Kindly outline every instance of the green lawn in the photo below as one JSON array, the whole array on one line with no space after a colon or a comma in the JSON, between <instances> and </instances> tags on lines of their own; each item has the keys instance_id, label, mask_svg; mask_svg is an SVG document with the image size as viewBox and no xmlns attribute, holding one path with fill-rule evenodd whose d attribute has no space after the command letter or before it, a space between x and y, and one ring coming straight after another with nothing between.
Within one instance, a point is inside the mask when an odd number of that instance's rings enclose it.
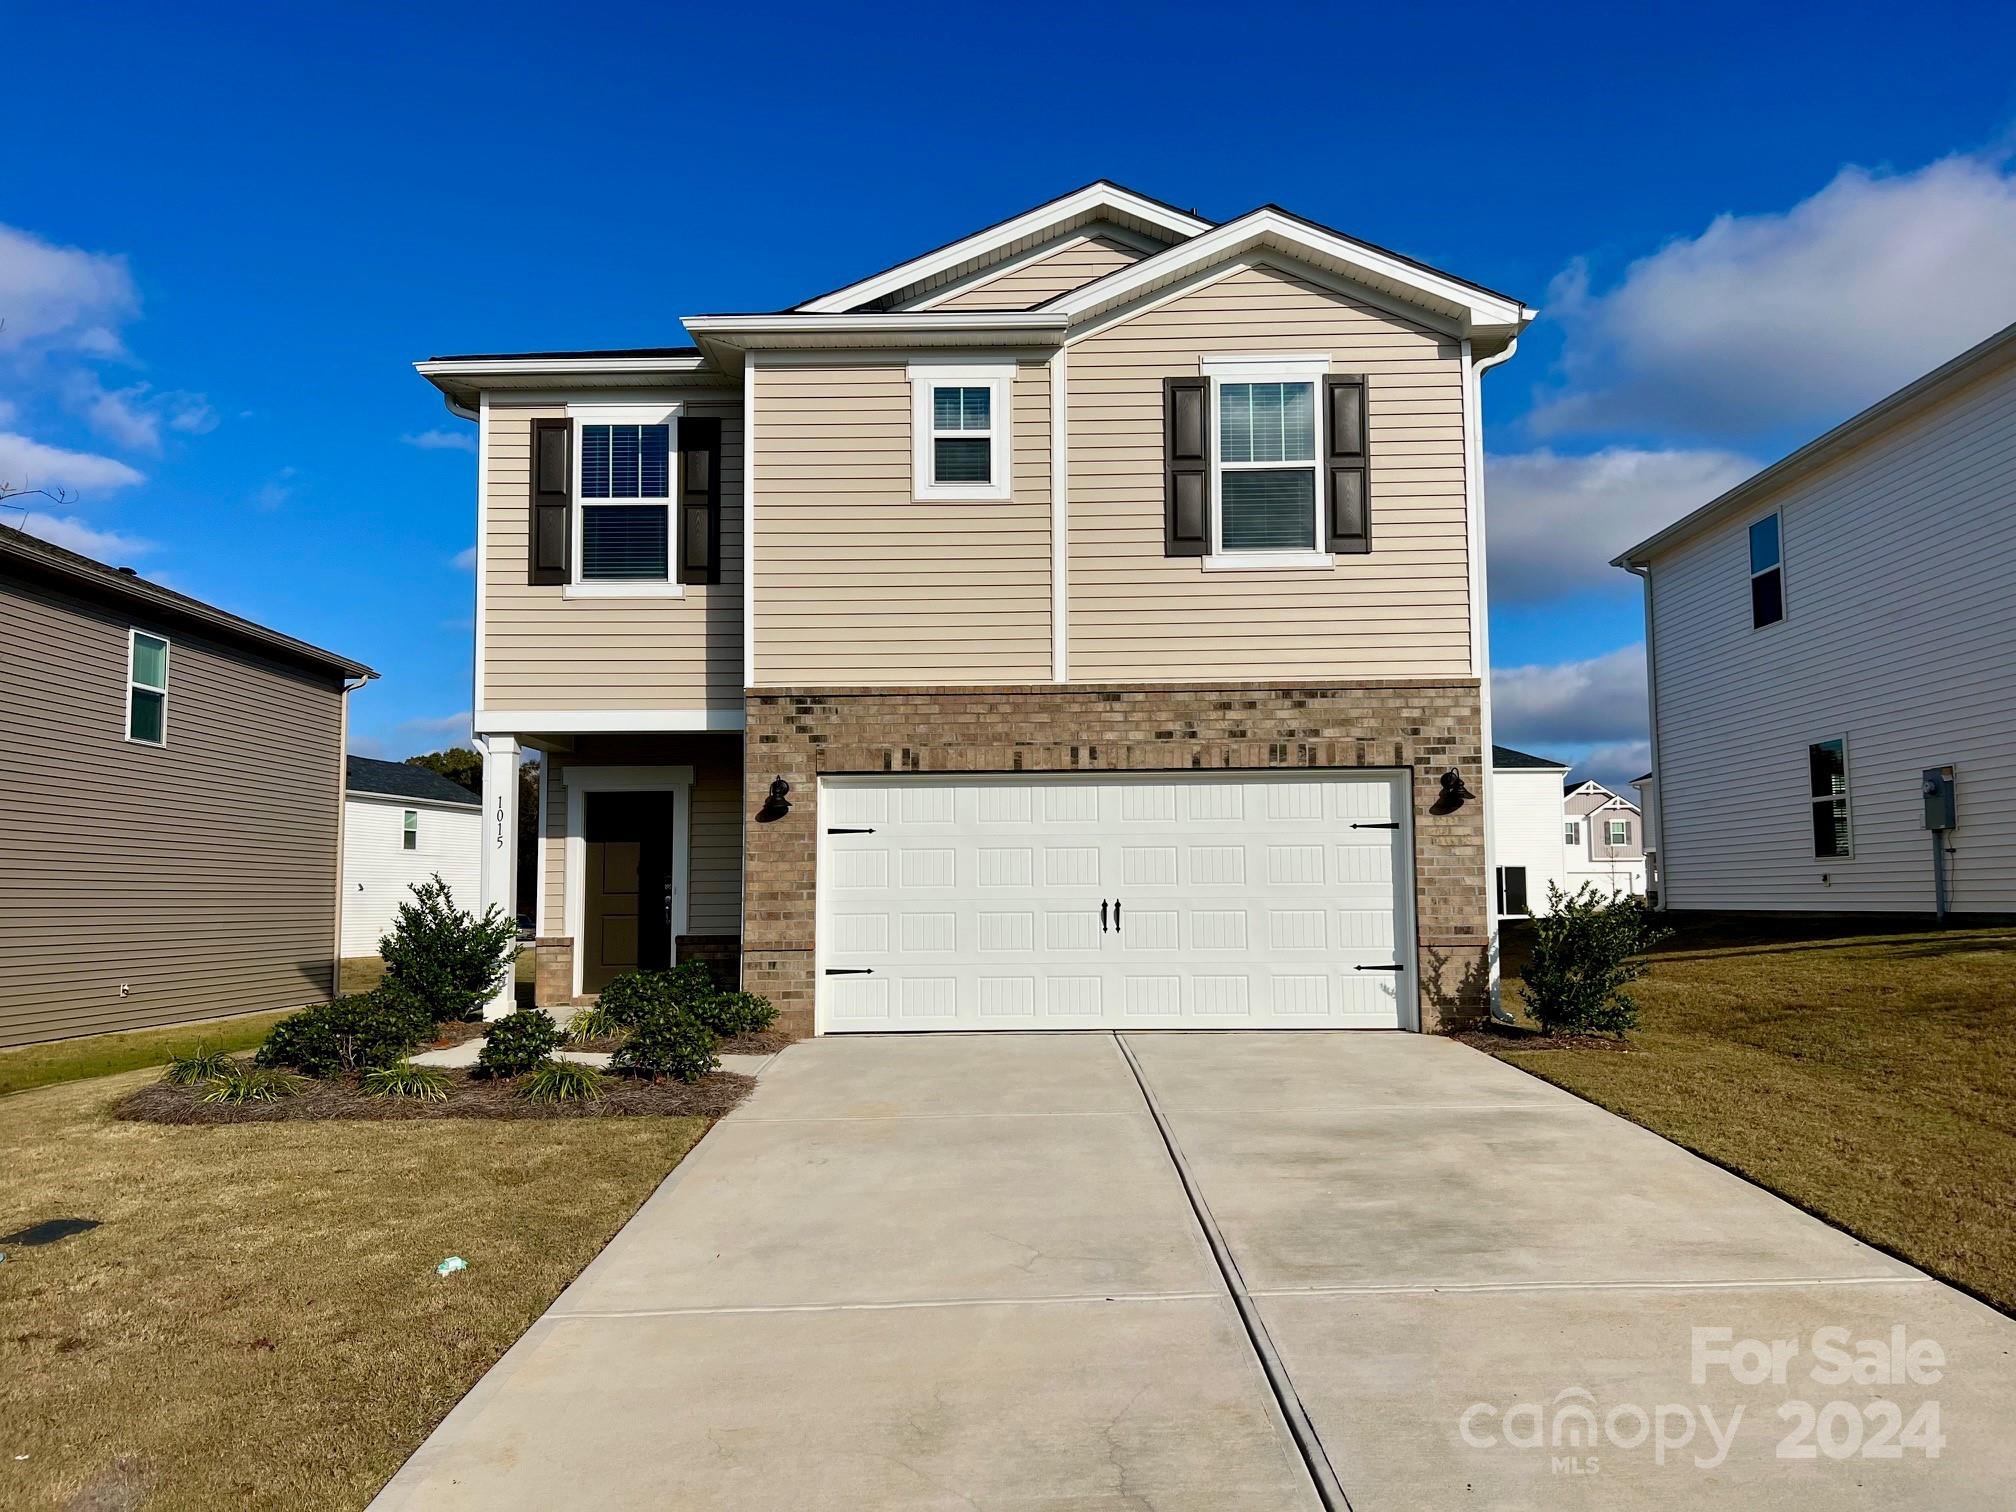
<instances>
[{"instance_id":1,"label":"green lawn","mask_svg":"<svg viewBox=\"0 0 2016 1512\"><path fill-rule=\"evenodd\" d=\"M1634 990L1644 1011L1629 1054L1590 1050L1502 1051L1505 1059L1726 1165L1849 1231L2016 1313L2016 1041L2016 929L1958 926L1943 929L1894 921L1687 921L1653 953L1653 970ZM1506 944L1507 1006L1524 1008L1516 980L1525 942L1515 934Z\"/></svg>"},{"instance_id":2,"label":"green lawn","mask_svg":"<svg viewBox=\"0 0 2016 1512\"><path fill-rule=\"evenodd\" d=\"M158 1029L121 1032L0 1050L0 1096L36 1087L161 1065L176 1054L201 1044L233 1052L253 1049L264 1039L267 1030L290 1010L201 1021Z\"/></svg>"}]
</instances>

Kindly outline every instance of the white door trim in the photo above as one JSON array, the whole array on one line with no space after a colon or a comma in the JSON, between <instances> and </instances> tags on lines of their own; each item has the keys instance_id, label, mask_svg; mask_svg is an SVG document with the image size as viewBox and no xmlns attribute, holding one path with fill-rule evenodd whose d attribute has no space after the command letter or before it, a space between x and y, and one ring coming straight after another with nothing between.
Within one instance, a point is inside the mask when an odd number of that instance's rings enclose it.
<instances>
[{"instance_id":1,"label":"white door trim","mask_svg":"<svg viewBox=\"0 0 2016 1512\"><path fill-rule=\"evenodd\" d=\"M694 769L690 766L598 766L568 764L561 777L566 789L567 824L565 840L565 923L567 936L573 941L571 996L582 994L584 954L582 943L585 907L585 795L590 792L670 792L675 795L672 868L673 906L671 924L675 947L677 936L687 932L690 885L690 812Z\"/></svg>"}]
</instances>

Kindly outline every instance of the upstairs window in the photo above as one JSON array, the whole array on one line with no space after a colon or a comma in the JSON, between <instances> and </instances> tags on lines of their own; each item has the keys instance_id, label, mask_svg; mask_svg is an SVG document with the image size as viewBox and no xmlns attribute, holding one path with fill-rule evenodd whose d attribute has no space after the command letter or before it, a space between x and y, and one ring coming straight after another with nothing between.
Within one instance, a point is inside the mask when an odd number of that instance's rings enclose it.
<instances>
[{"instance_id":1,"label":"upstairs window","mask_svg":"<svg viewBox=\"0 0 2016 1512\"><path fill-rule=\"evenodd\" d=\"M1817 858L1846 858L1852 855L1846 745L1845 737L1809 745L1809 797L1811 802L1814 854Z\"/></svg>"},{"instance_id":2,"label":"upstairs window","mask_svg":"<svg viewBox=\"0 0 2016 1512\"><path fill-rule=\"evenodd\" d=\"M1612 847L1627 846L1630 842L1630 827L1627 820L1617 819L1606 820L1606 844Z\"/></svg>"},{"instance_id":3,"label":"upstairs window","mask_svg":"<svg viewBox=\"0 0 2016 1512\"><path fill-rule=\"evenodd\" d=\"M1572 846L1581 844L1581 830L1580 821L1566 821L1565 828L1565 843Z\"/></svg>"},{"instance_id":4,"label":"upstairs window","mask_svg":"<svg viewBox=\"0 0 2016 1512\"><path fill-rule=\"evenodd\" d=\"M403 814L402 847L405 851L416 851L418 847L418 811L406 810Z\"/></svg>"},{"instance_id":5,"label":"upstairs window","mask_svg":"<svg viewBox=\"0 0 2016 1512\"><path fill-rule=\"evenodd\" d=\"M129 678L127 702L127 737L130 741L160 746L165 745L169 660L169 642L164 638L133 630L129 637Z\"/></svg>"},{"instance_id":6,"label":"upstairs window","mask_svg":"<svg viewBox=\"0 0 2016 1512\"><path fill-rule=\"evenodd\" d=\"M1315 551L1318 543L1317 432L1314 381L1286 382L1222 382L1217 387L1219 540L1220 551Z\"/></svg>"},{"instance_id":7,"label":"upstairs window","mask_svg":"<svg viewBox=\"0 0 2016 1512\"><path fill-rule=\"evenodd\" d=\"M671 576L671 558L672 424L582 422L579 427L579 577L584 582L668 582Z\"/></svg>"},{"instance_id":8,"label":"upstairs window","mask_svg":"<svg viewBox=\"0 0 2016 1512\"><path fill-rule=\"evenodd\" d=\"M915 432L914 496L926 500L1004 500L1010 497L1009 405L1012 364L952 368L919 363L909 370L913 389L913 428Z\"/></svg>"},{"instance_id":9,"label":"upstairs window","mask_svg":"<svg viewBox=\"0 0 2016 1512\"><path fill-rule=\"evenodd\" d=\"M1748 533L1751 601L1753 628L1762 628L1782 621L1785 615L1782 563L1781 520L1776 512L1750 525Z\"/></svg>"}]
</instances>

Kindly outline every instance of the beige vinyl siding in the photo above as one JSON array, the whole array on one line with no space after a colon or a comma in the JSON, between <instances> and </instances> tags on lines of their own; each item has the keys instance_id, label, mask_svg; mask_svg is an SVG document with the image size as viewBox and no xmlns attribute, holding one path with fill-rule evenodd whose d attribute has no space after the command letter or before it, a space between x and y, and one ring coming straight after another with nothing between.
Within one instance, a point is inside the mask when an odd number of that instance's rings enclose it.
<instances>
[{"instance_id":1,"label":"beige vinyl siding","mask_svg":"<svg viewBox=\"0 0 2016 1512\"><path fill-rule=\"evenodd\" d=\"M1470 675L1471 669L1461 354L1456 340L1272 266L1256 264L1123 322L1070 347L1068 363L1070 672L1074 680L1180 680L1212 677L1321 678ZM1202 572L1198 559L1163 556L1163 378L1198 374L1201 356L1271 352L1328 352L1333 371L1368 375L1373 552L1341 556L1327 572Z\"/></svg>"},{"instance_id":2,"label":"beige vinyl siding","mask_svg":"<svg viewBox=\"0 0 2016 1512\"><path fill-rule=\"evenodd\" d=\"M0 869L0 1044L8 1045L299 1005L329 996L335 950L342 740L340 683L334 674L297 669L121 607L105 606L9 573L0 575L0 644L8 648L0 702L0 765L6 773L7 821ZM125 740L129 629L137 627L171 641L166 746L154 747Z\"/></svg>"},{"instance_id":3,"label":"beige vinyl siding","mask_svg":"<svg viewBox=\"0 0 2016 1512\"><path fill-rule=\"evenodd\" d=\"M733 935L740 932L742 876L742 738L739 733L696 735L599 735L578 737L574 753L549 753L545 823L538 873L542 890L541 935L565 935L565 850L568 798L566 780L570 766L692 766L694 773L689 830L690 885L687 933Z\"/></svg>"},{"instance_id":4,"label":"beige vinyl siding","mask_svg":"<svg viewBox=\"0 0 2016 1512\"><path fill-rule=\"evenodd\" d=\"M1096 235L1069 239L1054 250L989 279L976 283L932 305L933 309L1027 310L1139 261L1144 254L1116 240Z\"/></svg>"},{"instance_id":5,"label":"beige vinyl siding","mask_svg":"<svg viewBox=\"0 0 2016 1512\"><path fill-rule=\"evenodd\" d=\"M719 417L723 421L721 582L683 585L683 597L651 599L565 599L562 587L528 585L530 424L533 418L563 418L565 407L512 406L492 399L485 497L482 706L491 711L605 709L661 710L740 704L742 669L742 429L739 400L687 400L686 415Z\"/></svg>"},{"instance_id":6,"label":"beige vinyl siding","mask_svg":"<svg viewBox=\"0 0 2016 1512\"><path fill-rule=\"evenodd\" d=\"M995 683L1047 679L1050 673L1049 369L1040 361L1022 361L1013 380L1012 500L984 502L916 501L912 485L912 390L903 362L762 368L757 373L756 680L759 684Z\"/></svg>"}]
</instances>

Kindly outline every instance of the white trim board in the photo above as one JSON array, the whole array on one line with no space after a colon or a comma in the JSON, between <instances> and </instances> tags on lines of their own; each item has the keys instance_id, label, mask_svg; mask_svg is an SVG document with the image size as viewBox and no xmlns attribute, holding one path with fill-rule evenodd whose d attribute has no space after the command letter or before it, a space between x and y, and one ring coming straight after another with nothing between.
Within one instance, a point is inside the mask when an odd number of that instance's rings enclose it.
<instances>
[{"instance_id":1,"label":"white trim board","mask_svg":"<svg viewBox=\"0 0 2016 1512\"><path fill-rule=\"evenodd\" d=\"M477 710L471 723L475 734L611 733L642 733L740 731L746 729L746 710L740 705L676 709Z\"/></svg>"},{"instance_id":2,"label":"white trim board","mask_svg":"<svg viewBox=\"0 0 2016 1512\"><path fill-rule=\"evenodd\" d=\"M669 924L676 954L676 938L687 932L690 894L690 837L691 791L695 774L691 766L598 766L569 763L563 777L567 798L563 887L565 934L573 941L571 996L582 995L584 956L580 938L585 916L585 795L591 792L669 792L675 795L672 867L673 908Z\"/></svg>"}]
</instances>

